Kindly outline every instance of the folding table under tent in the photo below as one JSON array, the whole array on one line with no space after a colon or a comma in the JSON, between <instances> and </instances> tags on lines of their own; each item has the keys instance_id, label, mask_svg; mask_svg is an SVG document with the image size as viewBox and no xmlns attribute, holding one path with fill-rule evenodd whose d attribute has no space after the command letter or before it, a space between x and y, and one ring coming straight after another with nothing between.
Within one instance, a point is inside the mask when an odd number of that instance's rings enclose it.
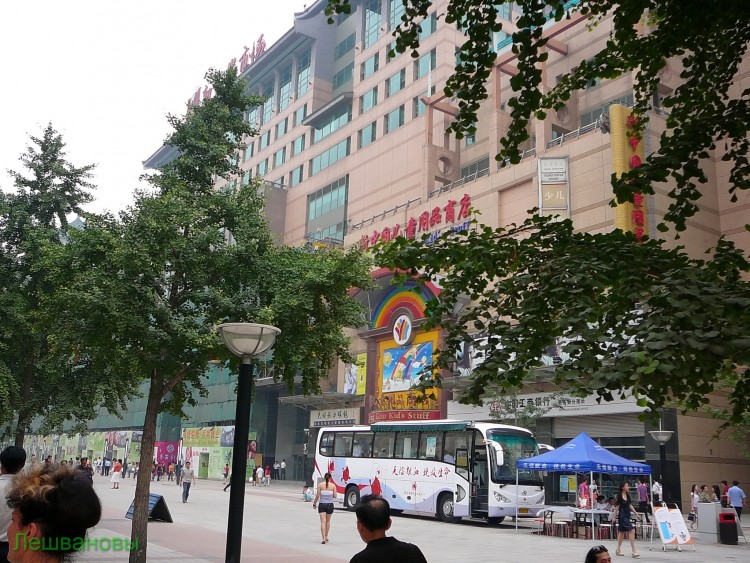
<instances>
[{"instance_id":1,"label":"folding table under tent","mask_svg":"<svg viewBox=\"0 0 750 563\"><path fill-rule=\"evenodd\" d=\"M635 462L614 454L596 442L583 431L575 438L554 450L543 454L518 461L516 465L516 484L518 488L519 470L527 470L557 472L577 472L590 474L590 482L593 483L593 476L594 472L601 473L632 475L649 475L649 484L651 489L651 476L652 470L649 465ZM593 501L590 503L591 516L592 539L594 539ZM518 506L516 502L516 531L518 528Z\"/></svg>"}]
</instances>

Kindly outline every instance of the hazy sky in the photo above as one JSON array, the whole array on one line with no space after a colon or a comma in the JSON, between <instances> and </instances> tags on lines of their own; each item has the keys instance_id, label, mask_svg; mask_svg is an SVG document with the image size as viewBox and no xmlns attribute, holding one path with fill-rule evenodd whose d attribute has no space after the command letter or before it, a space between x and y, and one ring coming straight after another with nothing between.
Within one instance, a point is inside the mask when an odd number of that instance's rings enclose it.
<instances>
[{"instance_id":1,"label":"hazy sky","mask_svg":"<svg viewBox=\"0 0 750 563\"><path fill-rule=\"evenodd\" d=\"M0 74L3 84L0 90L0 188L7 192L13 188L6 169L22 170L17 157L26 149L29 133L38 136L48 121L64 136L68 160L77 166L96 162L94 202L87 207L92 211L118 211L132 202L132 194L139 182L143 161L159 148L170 130L165 118L167 113L184 114L186 102L199 86L205 85L204 75L209 66L223 68L263 33L268 48L293 26L293 14L315 0L201 0L130 0L123 2L96 0L17 0L0 2Z\"/></svg>"}]
</instances>

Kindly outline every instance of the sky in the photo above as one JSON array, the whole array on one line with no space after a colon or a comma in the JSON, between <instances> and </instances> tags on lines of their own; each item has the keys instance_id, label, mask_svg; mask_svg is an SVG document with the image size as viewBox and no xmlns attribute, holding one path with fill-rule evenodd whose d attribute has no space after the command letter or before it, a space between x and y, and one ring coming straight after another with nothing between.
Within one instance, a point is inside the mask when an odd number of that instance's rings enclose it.
<instances>
[{"instance_id":1,"label":"sky","mask_svg":"<svg viewBox=\"0 0 750 563\"><path fill-rule=\"evenodd\" d=\"M3 84L0 90L0 190L13 191L13 184L6 170L24 171L18 159L29 144L29 135L39 136L48 122L64 136L68 161L77 167L96 163L94 201L85 208L91 212L119 211L131 204L143 170L142 163L160 147L170 131L166 114L185 114L185 104L197 88L205 85L204 75L210 67L225 68L233 57L239 59L246 46L251 47L262 33L268 48L293 26L293 15L315 0L274 0L268 3L257 0L129 0L125 2L94 0L0 1L0 74Z\"/></svg>"}]
</instances>

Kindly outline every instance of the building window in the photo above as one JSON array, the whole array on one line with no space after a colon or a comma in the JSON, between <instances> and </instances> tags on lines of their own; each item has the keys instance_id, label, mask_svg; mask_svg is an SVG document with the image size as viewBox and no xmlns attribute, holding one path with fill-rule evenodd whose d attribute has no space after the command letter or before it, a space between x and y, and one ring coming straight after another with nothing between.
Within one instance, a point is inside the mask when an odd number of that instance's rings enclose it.
<instances>
[{"instance_id":1,"label":"building window","mask_svg":"<svg viewBox=\"0 0 750 563\"><path fill-rule=\"evenodd\" d=\"M276 131L275 138L278 139L284 136L287 132L287 124L288 118L284 118L283 120L276 125Z\"/></svg>"},{"instance_id":2,"label":"building window","mask_svg":"<svg viewBox=\"0 0 750 563\"><path fill-rule=\"evenodd\" d=\"M250 160L254 154L254 141L249 143L245 149L244 154L244 161L246 162Z\"/></svg>"},{"instance_id":3,"label":"building window","mask_svg":"<svg viewBox=\"0 0 750 563\"><path fill-rule=\"evenodd\" d=\"M360 109L359 113L362 114L371 109L377 105L377 86L372 89L361 96L360 97Z\"/></svg>"},{"instance_id":4,"label":"building window","mask_svg":"<svg viewBox=\"0 0 750 563\"><path fill-rule=\"evenodd\" d=\"M274 153L274 169L284 164L286 157L286 147L282 147L282 148Z\"/></svg>"},{"instance_id":5,"label":"building window","mask_svg":"<svg viewBox=\"0 0 750 563\"><path fill-rule=\"evenodd\" d=\"M333 113L327 117L325 121L318 124L313 131L313 144L318 142L346 124L351 121L352 115L352 108L351 104L347 104L340 109L337 113Z\"/></svg>"},{"instance_id":6,"label":"building window","mask_svg":"<svg viewBox=\"0 0 750 563\"><path fill-rule=\"evenodd\" d=\"M396 41L394 40L387 45L386 49L385 60L386 64L390 62L396 58L401 54L396 51Z\"/></svg>"},{"instance_id":7,"label":"building window","mask_svg":"<svg viewBox=\"0 0 750 563\"><path fill-rule=\"evenodd\" d=\"M360 80L364 80L373 74L378 70L379 66L379 55L380 54L376 53L361 64Z\"/></svg>"},{"instance_id":8,"label":"building window","mask_svg":"<svg viewBox=\"0 0 750 563\"><path fill-rule=\"evenodd\" d=\"M390 112L385 116L384 121L384 134L387 134L392 131L404 125L404 105L401 106Z\"/></svg>"},{"instance_id":9,"label":"building window","mask_svg":"<svg viewBox=\"0 0 750 563\"><path fill-rule=\"evenodd\" d=\"M302 122L307 116L307 104L303 105L294 112L294 126L301 126Z\"/></svg>"},{"instance_id":10,"label":"building window","mask_svg":"<svg viewBox=\"0 0 750 563\"><path fill-rule=\"evenodd\" d=\"M353 50L355 46L355 33L352 34L337 44L334 49L334 62L342 57L347 53Z\"/></svg>"},{"instance_id":11,"label":"building window","mask_svg":"<svg viewBox=\"0 0 750 563\"><path fill-rule=\"evenodd\" d=\"M405 69L402 70L390 77L386 81L386 97L390 97L401 90L405 87Z\"/></svg>"},{"instance_id":12,"label":"building window","mask_svg":"<svg viewBox=\"0 0 750 563\"><path fill-rule=\"evenodd\" d=\"M311 53L309 50L299 58L297 62L298 73L297 76L297 98L299 98L305 94L309 89L311 73L310 71L311 59Z\"/></svg>"},{"instance_id":13,"label":"building window","mask_svg":"<svg viewBox=\"0 0 750 563\"><path fill-rule=\"evenodd\" d=\"M364 11L363 34L363 46L365 49L372 45L378 40L381 22L381 0L366 0L363 4Z\"/></svg>"},{"instance_id":14,"label":"building window","mask_svg":"<svg viewBox=\"0 0 750 563\"><path fill-rule=\"evenodd\" d=\"M424 96L430 96L435 94L436 90L436 86L432 85L428 93L421 94L413 99L413 117L419 117L424 113L426 108L425 104L420 100Z\"/></svg>"},{"instance_id":15,"label":"building window","mask_svg":"<svg viewBox=\"0 0 750 563\"><path fill-rule=\"evenodd\" d=\"M358 148L363 148L372 143L376 138L376 122L374 122L362 129L358 133Z\"/></svg>"},{"instance_id":16,"label":"building window","mask_svg":"<svg viewBox=\"0 0 750 563\"><path fill-rule=\"evenodd\" d=\"M248 112L247 122L252 126L257 128L258 124L259 107L258 106L251 108Z\"/></svg>"},{"instance_id":17,"label":"building window","mask_svg":"<svg viewBox=\"0 0 750 563\"><path fill-rule=\"evenodd\" d=\"M257 167L257 175L260 176L264 176L268 171L268 159L265 159L265 160L259 163Z\"/></svg>"},{"instance_id":18,"label":"building window","mask_svg":"<svg viewBox=\"0 0 750 563\"><path fill-rule=\"evenodd\" d=\"M350 154L350 138L346 138L333 147L314 157L310 162L310 174L311 176L325 169L331 165L344 158Z\"/></svg>"},{"instance_id":19,"label":"building window","mask_svg":"<svg viewBox=\"0 0 750 563\"><path fill-rule=\"evenodd\" d=\"M292 68L290 64L281 72L280 79L279 102L279 110L280 112L287 108L291 102L292 88Z\"/></svg>"},{"instance_id":20,"label":"building window","mask_svg":"<svg viewBox=\"0 0 750 563\"><path fill-rule=\"evenodd\" d=\"M294 187L303 181L303 164L294 169L290 173L290 187Z\"/></svg>"},{"instance_id":21,"label":"building window","mask_svg":"<svg viewBox=\"0 0 750 563\"><path fill-rule=\"evenodd\" d=\"M472 145L476 143L476 133L470 133L465 136L465 143L467 147Z\"/></svg>"},{"instance_id":22,"label":"building window","mask_svg":"<svg viewBox=\"0 0 750 563\"><path fill-rule=\"evenodd\" d=\"M490 163L489 156L485 156L474 162L466 165L461 168L461 178L474 175L480 172L488 170Z\"/></svg>"},{"instance_id":23,"label":"building window","mask_svg":"<svg viewBox=\"0 0 750 563\"><path fill-rule=\"evenodd\" d=\"M402 22L402 17L405 12L404 0L389 0L389 30L393 30L397 28Z\"/></svg>"},{"instance_id":24,"label":"building window","mask_svg":"<svg viewBox=\"0 0 750 563\"><path fill-rule=\"evenodd\" d=\"M340 88L349 82L353 80L353 70L355 64L351 63L346 66L334 74L333 79L333 87L334 91Z\"/></svg>"},{"instance_id":25,"label":"building window","mask_svg":"<svg viewBox=\"0 0 750 563\"><path fill-rule=\"evenodd\" d=\"M283 188L285 185L285 178L286 177L282 176L279 178L274 182L273 183L278 187L279 187Z\"/></svg>"},{"instance_id":26,"label":"building window","mask_svg":"<svg viewBox=\"0 0 750 563\"><path fill-rule=\"evenodd\" d=\"M437 25L437 19L436 12L432 12L420 25L421 31L419 38L420 42L424 41L428 37L436 31Z\"/></svg>"},{"instance_id":27,"label":"building window","mask_svg":"<svg viewBox=\"0 0 750 563\"><path fill-rule=\"evenodd\" d=\"M263 106L263 123L267 123L272 117L275 104L274 95L274 90L273 85L270 85L265 88L263 92L263 96L267 99Z\"/></svg>"},{"instance_id":28,"label":"building window","mask_svg":"<svg viewBox=\"0 0 750 563\"><path fill-rule=\"evenodd\" d=\"M347 201L348 179L348 175L333 182L314 192L308 196L308 220L311 221L332 211L345 206Z\"/></svg>"},{"instance_id":29,"label":"building window","mask_svg":"<svg viewBox=\"0 0 750 563\"><path fill-rule=\"evenodd\" d=\"M259 144L259 151L265 149L270 143L270 131L267 131L262 134L261 133Z\"/></svg>"},{"instance_id":30,"label":"building window","mask_svg":"<svg viewBox=\"0 0 750 563\"><path fill-rule=\"evenodd\" d=\"M436 66L436 50L434 49L428 53L421 57L416 61L414 63L414 79L416 80L428 74L430 70L435 70Z\"/></svg>"},{"instance_id":31,"label":"building window","mask_svg":"<svg viewBox=\"0 0 750 563\"><path fill-rule=\"evenodd\" d=\"M295 139L292 143L291 156L294 156L301 153L305 148L305 135L303 134Z\"/></svg>"},{"instance_id":32,"label":"building window","mask_svg":"<svg viewBox=\"0 0 750 563\"><path fill-rule=\"evenodd\" d=\"M251 174L249 170L243 173L242 184L243 187L250 183Z\"/></svg>"}]
</instances>

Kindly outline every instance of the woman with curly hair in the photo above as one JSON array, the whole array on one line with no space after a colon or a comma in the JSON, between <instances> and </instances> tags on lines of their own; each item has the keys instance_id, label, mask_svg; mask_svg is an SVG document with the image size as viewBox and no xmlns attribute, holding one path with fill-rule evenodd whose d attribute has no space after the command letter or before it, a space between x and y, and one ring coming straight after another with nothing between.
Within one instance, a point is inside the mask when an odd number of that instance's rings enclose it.
<instances>
[{"instance_id":1,"label":"woman with curly hair","mask_svg":"<svg viewBox=\"0 0 750 563\"><path fill-rule=\"evenodd\" d=\"M96 525L101 517L101 503L86 475L72 468L39 466L17 474L6 492L7 504L13 511L11 523L8 528L9 553L8 560L12 563L55 563L68 560L69 555L82 548L88 529Z\"/></svg>"}]
</instances>

